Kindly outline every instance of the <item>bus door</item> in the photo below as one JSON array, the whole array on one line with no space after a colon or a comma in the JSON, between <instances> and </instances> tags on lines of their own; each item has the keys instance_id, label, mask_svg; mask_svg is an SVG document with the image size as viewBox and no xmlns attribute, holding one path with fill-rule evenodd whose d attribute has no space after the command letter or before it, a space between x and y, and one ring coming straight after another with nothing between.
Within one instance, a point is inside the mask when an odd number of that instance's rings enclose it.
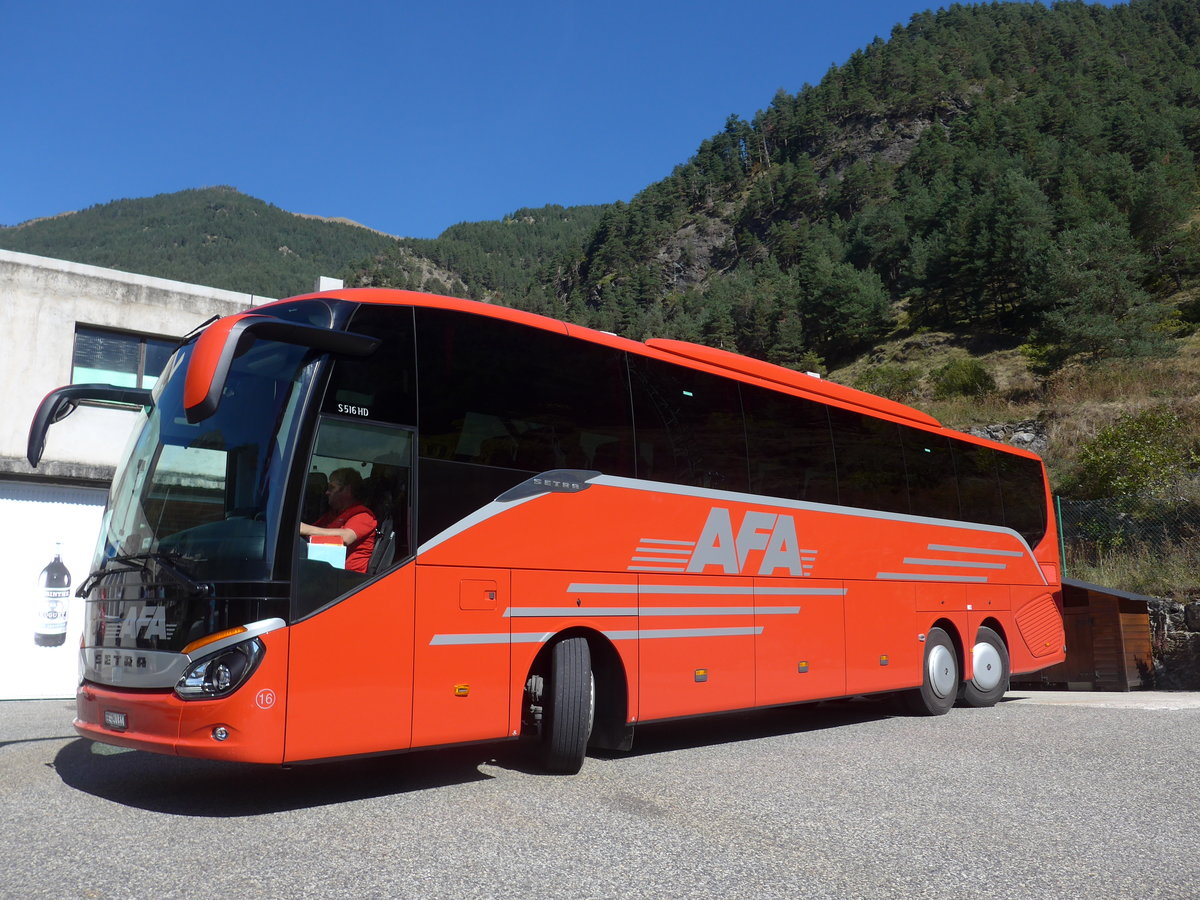
<instances>
[{"instance_id":1,"label":"bus door","mask_svg":"<svg viewBox=\"0 0 1200 900\"><path fill-rule=\"evenodd\" d=\"M316 525L328 520L329 508L347 501L337 499L338 490L350 483L355 504L366 508L376 523L369 557L350 546L298 538L294 573L285 758L290 761L407 748L411 741L411 693L415 580L410 529L413 432L408 428L326 414L319 421L314 449L307 471L301 521Z\"/></svg>"}]
</instances>

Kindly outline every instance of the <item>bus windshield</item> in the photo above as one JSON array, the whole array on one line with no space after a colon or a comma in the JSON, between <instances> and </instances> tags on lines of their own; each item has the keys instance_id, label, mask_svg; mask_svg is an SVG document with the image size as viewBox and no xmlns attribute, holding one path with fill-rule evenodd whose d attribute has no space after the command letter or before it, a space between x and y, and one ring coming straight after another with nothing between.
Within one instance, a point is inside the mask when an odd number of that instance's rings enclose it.
<instances>
[{"instance_id":1,"label":"bus windshield","mask_svg":"<svg viewBox=\"0 0 1200 900\"><path fill-rule=\"evenodd\" d=\"M169 363L157 387L154 404L143 412L109 497L94 568L102 569L108 559L156 557L179 568L193 578L207 580L270 578L291 446L299 416L300 400L317 354L307 348L260 340L233 362L217 412L195 425L187 422L183 401L185 375L193 344L181 348Z\"/></svg>"}]
</instances>

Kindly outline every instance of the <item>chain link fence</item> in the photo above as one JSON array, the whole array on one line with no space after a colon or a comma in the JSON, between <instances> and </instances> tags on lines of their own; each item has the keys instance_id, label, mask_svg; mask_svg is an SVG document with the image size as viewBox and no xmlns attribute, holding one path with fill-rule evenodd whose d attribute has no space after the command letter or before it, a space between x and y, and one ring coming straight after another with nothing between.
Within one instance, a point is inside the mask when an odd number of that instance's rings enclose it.
<instances>
[{"instance_id":1,"label":"chain link fence","mask_svg":"<svg viewBox=\"0 0 1200 900\"><path fill-rule=\"evenodd\" d=\"M1098 500L1057 500L1066 574L1071 577L1133 592L1182 601L1200 599L1200 500L1190 491L1176 498L1127 496Z\"/></svg>"}]
</instances>

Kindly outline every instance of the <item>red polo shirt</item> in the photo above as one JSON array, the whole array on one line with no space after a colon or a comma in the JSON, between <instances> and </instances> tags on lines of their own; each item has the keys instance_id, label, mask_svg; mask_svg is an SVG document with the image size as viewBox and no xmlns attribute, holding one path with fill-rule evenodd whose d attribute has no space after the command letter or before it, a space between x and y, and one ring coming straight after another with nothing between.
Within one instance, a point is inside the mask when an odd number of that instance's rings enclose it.
<instances>
[{"instance_id":1,"label":"red polo shirt","mask_svg":"<svg viewBox=\"0 0 1200 900\"><path fill-rule=\"evenodd\" d=\"M328 511L314 523L315 527L338 529L351 529L357 537L347 548L346 569L358 572L365 573L375 544L375 534L378 523L376 518L370 509L360 504L351 506L338 513Z\"/></svg>"}]
</instances>

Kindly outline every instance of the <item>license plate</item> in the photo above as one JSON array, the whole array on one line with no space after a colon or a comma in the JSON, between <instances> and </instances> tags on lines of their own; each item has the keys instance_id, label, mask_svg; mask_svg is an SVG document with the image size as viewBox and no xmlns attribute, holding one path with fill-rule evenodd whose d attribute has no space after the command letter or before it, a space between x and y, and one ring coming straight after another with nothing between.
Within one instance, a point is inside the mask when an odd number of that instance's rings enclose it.
<instances>
[{"instance_id":1,"label":"license plate","mask_svg":"<svg viewBox=\"0 0 1200 900\"><path fill-rule=\"evenodd\" d=\"M104 713L104 723L107 728L119 731L125 731L127 728L127 714L123 712L107 710Z\"/></svg>"}]
</instances>

